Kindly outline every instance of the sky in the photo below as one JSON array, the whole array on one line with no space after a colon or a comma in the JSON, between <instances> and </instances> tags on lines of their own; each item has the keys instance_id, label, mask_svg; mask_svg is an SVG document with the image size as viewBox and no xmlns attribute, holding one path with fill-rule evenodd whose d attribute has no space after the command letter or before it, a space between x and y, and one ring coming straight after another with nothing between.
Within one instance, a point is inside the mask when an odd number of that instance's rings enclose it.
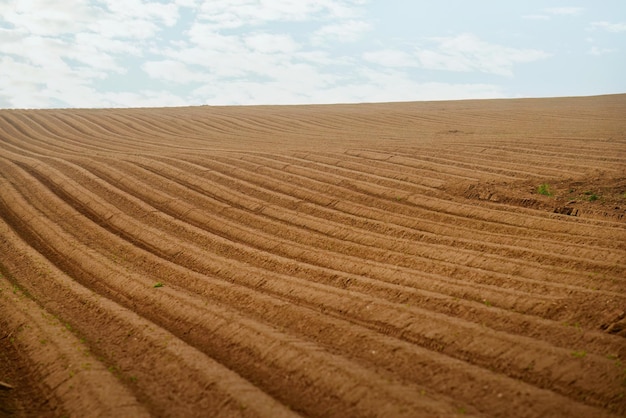
<instances>
[{"instance_id":1,"label":"sky","mask_svg":"<svg viewBox=\"0 0 626 418\"><path fill-rule=\"evenodd\" d=\"M439 0L5 0L0 0L0 108L77 108L382 102L523 97L580 96L626 92L626 2L622 0L557 1L545 0Z\"/></svg>"}]
</instances>

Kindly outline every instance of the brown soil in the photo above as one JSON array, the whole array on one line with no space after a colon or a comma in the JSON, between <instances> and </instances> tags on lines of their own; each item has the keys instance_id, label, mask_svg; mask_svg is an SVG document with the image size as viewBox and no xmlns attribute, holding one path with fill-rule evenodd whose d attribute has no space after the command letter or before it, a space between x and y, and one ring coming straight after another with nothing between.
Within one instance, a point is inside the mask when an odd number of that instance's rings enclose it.
<instances>
[{"instance_id":1,"label":"brown soil","mask_svg":"<svg viewBox=\"0 0 626 418\"><path fill-rule=\"evenodd\" d=\"M626 415L626 118L626 95L574 98L314 106L205 107L164 109L0 110L0 416L320 416L478 416L511 417L566 416L605 417Z\"/></svg>"}]
</instances>

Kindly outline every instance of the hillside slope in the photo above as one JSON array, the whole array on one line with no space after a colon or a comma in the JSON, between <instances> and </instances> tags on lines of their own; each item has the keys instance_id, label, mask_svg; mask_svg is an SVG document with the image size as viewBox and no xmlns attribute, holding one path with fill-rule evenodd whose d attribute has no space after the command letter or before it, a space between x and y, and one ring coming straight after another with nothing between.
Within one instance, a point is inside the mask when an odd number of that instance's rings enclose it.
<instances>
[{"instance_id":1,"label":"hillside slope","mask_svg":"<svg viewBox=\"0 0 626 418\"><path fill-rule=\"evenodd\" d=\"M525 417L552 416L624 416L626 410L626 99L626 95L573 98L309 106L207 107L156 109L49 110L0 110L0 382L0 415L13 416L462 416Z\"/></svg>"}]
</instances>

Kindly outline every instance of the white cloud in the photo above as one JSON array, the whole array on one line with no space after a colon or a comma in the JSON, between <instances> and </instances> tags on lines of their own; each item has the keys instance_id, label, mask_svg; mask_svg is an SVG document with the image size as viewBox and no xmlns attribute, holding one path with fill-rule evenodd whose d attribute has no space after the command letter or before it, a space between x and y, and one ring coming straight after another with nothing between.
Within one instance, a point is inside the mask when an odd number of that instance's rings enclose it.
<instances>
[{"instance_id":1,"label":"white cloud","mask_svg":"<svg viewBox=\"0 0 626 418\"><path fill-rule=\"evenodd\" d=\"M146 47L163 27L174 25L179 18L178 5L136 0L62 0L4 0L0 6L0 50L3 65L0 69L0 100L15 106L42 106L46 103L56 106L101 106L115 103L114 99L96 91L94 84L112 75L126 73L128 60L141 55ZM19 94L13 86L20 86Z\"/></svg>"},{"instance_id":2,"label":"white cloud","mask_svg":"<svg viewBox=\"0 0 626 418\"><path fill-rule=\"evenodd\" d=\"M300 48L299 44L295 42L291 36L283 34L255 33L245 36L244 41L245 45L251 50L261 53L292 53L296 51Z\"/></svg>"},{"instance_id":3,"label":"white cloud","mask_svg":"<svg viewBox=\"0 0 626 418\"><path fill-rule=\"evenodd\" d=\"M141 67L151 78L168 82L180 84L187 84L207 81L208 79L206 75L200 72L194 72L186 65L178 61L170 60L162 60L160 61L146 61Z\"/></svg>"},{"instance_id":4,"label":"white cloud","mask_svg":"<svg viewBox=\"0 0 626 418\"><path fill-rule=\"evenodd\" d=\"M140 49L131 43L105 37L101 35L89 32L78 33L73 36L54 37L35 34L30 34L23 30L0 30L0 54L11 57L25 64L48 70L46 79L55 76L69 76L80 79L82 83L91 78L102 79L110 73L123 73L127 70L120 62L119 55L131 56L140 54ZM8 73L6 69L0 69L0 74L10 78L18 76L18 74Z\"/></svg>"},{"instance_id":5,"label":"white cloud","mask_svg":"<svg viewBox=\"0 0 626 418\"><path fill-rule=\"evenodd\" d=\"M582 14L586 10L581 7L555 7L553 8L545 8L541 10L542 13L523 15L522 18L526 20L540 20L544 21L551 20L552 16L577 16Z\"/></svg>"},{"instance_id":6,"label":"white cloud","mask_svg":"<svg viewBox=\"0 0 626 418\"><path fill-rule=\"evenodd\" d=\"M92 106L99 101L95 99L100 95L90 86L91 79L101 77L101 73L94 73L90 68L81 68L75 69L71 68L61 61L55 66L40 66L22 62L11 57L5 56L0 60L0 103L13 107L47 107L51 105L64 106L70 102L72 106L81 107Z\"/></svg>"},{"instance_id":7,"label":"white cloud","mask_svg":"<svg viewBox=\"0 0 626 418\"><path fill-rule=\"evenodd\" d=\"M0 56L0 107L25 108L70 107L102 107L179 106L193 104L187 100L169 92L159 91L113 92L99 91L91 85L92 78L99 75L90 74L91 69L54 69L26 64L7 56Z\"/></svg>"},{"instance_id":8,"label":"white cloud","mask_svg":"<svg viewBox=\"0 0 626 418\"><path fill-rule=\"evenodd\" d=\"M313 33L312 38L312 43L318 45L328 42L338 41L341 42L353 42L361 38L363 34L371 29L371 25L366 22L354 20L350 20L324 26Z\"/></svg>"},{"instance_id":9,"label":"white cloud","mask_svg":"<svg viewBox=\"0 0 626 418\"><path fill-rule=\"evenodd\" d=\"M198 18L210 25L215 29L231 29L246 26L260 25L269 22L299 22L307 20L348 19L359 15L354 7L364 3L360 0L222 0L202 3Z\"/></svg>"},{"instance_id":10,"label":"white cloud","mask_svg":"<svg viewBox=\"0 0 626 418\"><path fill-rule=\"evenodd\" d=\"M359 20L364 0L225 0L219 1L185 0L162 1L150 0L6 0L0 3L0 58L3 64L0 70L0 106L61 106L98 107L116 105L136 106L156 103L159 98L164 101L160 105L184 104L183 95L188 103L212 96L229 103L237 96L242 103L250 98L269 98L282 95L284 101L307 102L308 89L327 89L338 83L339 77L326 69L331 66L355 65L349 58L335 55L325 50L333 44L323 42L357 40L370 26ZM147 76L145 86L158 82L185 88L179 96L160 91L116 92L97 91L101 82L110 82L112 75L130 73L130 77L136 77L137 68ZM301 36L302 40L315 38L324 47L316 48L302 44L288 33L281 33L263 25L306 22L311 28ZM181 17L181 8L194 8L195 19L186 22L187 30L179 31L177 39L158 39L166 27L175 27ZM224 94L208 94L224 88ZM233 93L238 87L245 88L243 92ZM224 29L239 28L235 33Z\"/></svg>"},{"instance_id":11,"label":"white cloud","mask_svg":"<svg viewBox=\"0 0 626 418\"><path fill-rule=\"evenodd\" d=\"M9 0L2 6L0 19L12 26L18 31L36 35L51 36L80 32L89 28L89 22L94 21L102 17L102 10L92 6L81 0L69 0L61 2L53 0L33 0L27 1Z\"/></svg>"},{"instance_id":12,"label":"white cloud","mask_svg":"<svg viewBox=\"0 0 626 418\"><path fill-rule=\"evenodd\" d=\"M307 90L323 88L336 82L336 76L325 71L325 67L345 65L348 60L329 53L322 41L355 40L370 26L353 18L359 15L358 6L363 2L359 0L229 0L215 3L204 3L199 14L186 33L189 42L175 48L171 47L162 48L156 52L167 61L185 64L180 74L202 74L210 79L193 91L193 97L201 97L204 101L221 96L219 92L223 86L231 91L229 103L237 97L240 102L247 103L251 98L273 93L278 101L298 98L302 101ZM276 32L276 27L285 22L295 22L306 21L312 28L310 32L301 34L300 39L306 39L307 35L318 40L317 48L305 45L288 33ZM167 70L168 65L161 69L156 62L142 67L152 77L162 79L172 72ZM268 32L264 26L267 23L277 23ZM326 24L319 29L315 29L323 20Z\"/></svg>"},{"instance_id":13,"label":"white cloud","mask_svg":"<svg viewBox=\"0 0 626 418\"><path fill-rule=\"evenodd\" d=\"M506 97L500 87L489 84L466 84L431 82L424 83L416 82L407 73L392 69L378 70L361 68L356 69L349 79L333 79L326 83L322 75L316 73L308 74L316 88L301 89L301 79L295 78L260 84L244 80L236 82L230 85L204 86L193 92L194 100L204 103L239 104L247 105L254 104L288 104L362 102L378 102L432 100L449 100L475 98L493 98Z\"/></svg>"},{"instance_id":14,"label":"white cloud","mask_svg":"<svg viewBox=\"0 0 626 418\"><path fill-rule=\"evenodd\" d=\"M591 23L591 27L594 29L601 29L605 30L609 32L616 33L625 32L626 30L626 23L612 23L610 22L603 21L599 22L595 22Z\"/></svg>"},{"instance_id":15,"label":"white cloud","mask_svg":"<svg viewBox=\"0 0 626 418\"><path fill-rule=\"evenodd\" d=\"M550 20L550 16L541 14L533 14L529 15L523 15L522 18L528 20L540 20L544 21L546 20Z\"/></svg>"},{"instance_id":16,"label":"white cloud","mask_svg":"<svg viewBox=\"0 0 626 418\"><path fill-rule=\"evenodd\" d=\"M416 53L421 67L426 69L465 72L475 71L512 77L514 64L527 63L547 58L549 54L543 51L534 49L519 49L486 42L471 34L463 34L455 37L431 39L437 44L431 49L419 48Z\"/></svg>"},{"instance_id":17,"label":"white cloud","mask_svg":"<svg viewBox=\"0 0 626 418\"><path fill-rule=\"evenodd\" d=\"M179 17L179 8L176 4L155 2L136 0L99 0L106 5L108 9L117 19L135 21L149 21L155 23L163 23L167 26L171 26L175 24Z\"/></svg>"},{"instance_id":18,"label":"white cloud","mask_svg":"<svg viewBox=\"0 0 626 418\"><path fill-rule=\"evenodd\" d=\"M416 56L414 56L404 51L386 49L388 50L382 50L367 52L363 54L363 58L367 61L376 64L387 67L414 67L419 66L419 62Z\"/></svg>"},{"instance_id":19,"label":"white cloud","mask_svg":"<svg viewBox=\"0 0 626 418\"><path fill-rule=\"evenodd\" d=\"M598 56L604 55L612 53L617 52L617 49L611 48L602 48L595 46L593 46L588 52L588 54Z\"/></svg>"},{"instance_id":20,"label":"white cloud","mask_svg":"<svg viewBox=\"0 0 626 418\"><path fill-rule=\"evenodd\" d=\"M189 66L198 67L198 70L218 78L214 83L229 83L238 78L254 76L264 78L272 78L277 73L287 68L293 63L295 55L288 53L276 51L268 53L246 48L244 41L238 37L232 42L243 47L232 50L218 50L196 46L180 49L167 49L163 51L162 55L170 60L181 62Z\"/></svg>"},{"instance_id":21,"label":"white cloud","mask_svg":"<svg viewBox=\"0 0 626 418\"><path fill-rule=\"evenodd\" d=\"M0 0L0 107L88 107L211 104L300 103L450 99L504 96L503 88L493 84L506 82L500 76L511 77L519 64L542 60L550 55L538 48L517 48L498 43L496 35L485 30L482 39L470 34L433 38L420 38L425 33L455 33L454 18L434 25L419 25L418 31L399 39L392 36L394 21L368 20L365 5L371 0ZM568 7L541 9L518 20L519 31L535 26L530 20L553 20L556 25L567 21L556 17L581 15L585 9ZM452 72L482 73L486 84L458 84L450 82L460 77ZM625 23L593 22L586 29L619 33L626 30ZM602 47L592 47L596 42L585 43L590 55L615 53L620 45L603 40ZM363 52L364 40L372 40L370 50ZM422 82L424 75L439 82ZM416 29L407 26L396 33Z\"/></svg>"},{"instance_id":22,"label":"white cloud","mask_svg":"<svg viewBox=\"0 0 626 418\"><path fill-rule=\"evenodd\" d=\"M294 55L294 57L301 60L315 65L322 66L342 64L346 64L346 59L342 58L335 57L325 51L315 50L309 51L301 51Z\"/></svg>"},{"instance_id":23,"label":"white cloud","mask_svg":"<svg viewBox=\"0 0 626 418\"><path fill-rule=\"evenodd\" d=\"M244 52L246 48L240 35L223 35L219 32L215 30L212 26L198 22L194 22L191 27L187 32L189 42L195 47L200 48L204 50L219 51L231 53Z\"/></svg>"},{"instance_id":24,"label":"white cloud","mask_svg":"<svg viewBox=\"0 0 626 418\"><path fill-rule=\"evenodd\" d=\"M193 102L186 98L175 95L168 91L143 90L136 92L118 92L96 93L94 102L88 107L128 107L130 102L135 107L148 107L181 106L200 105L200 102Z\"/></svg>"},{"instance_id":25,"label":"white cloud","mask_svg":"<svg viewBox=\"0 0 626 418\"><path fill-rule=\"evenodd\" d=\"M32 0L26 1L6 0L0 19L12 26L17 30L37 35L45 36L72 35L76 33L93 32L109 37L136 39L146 39L159 31L160 24L170 26L176 23L179 17L178 6L174 4L164 4L156 2L142 2L138 0L101 0L97 2L84 0Z\"/></svg>"},{"instance_id":26,"label":"white cloud","mask_svg":"<svg viewBox=\"0 0 626 418\"><path fill-rule=\"evenodd\" d=\"M472 98L496 98L505 96L498 86L487 84L468 84L433 82L418 82L412 79L408 73L397 69L364 69L358 72L360 80L334 88L337 94L354 97L353 101L374 101L378 102L428 100L452 100Z\"/></svg>"},{"instance_id":27,"label":"white cloud","mask_svg":"<svg viewBox=\"0 0 626 418\"><path fill-rule=\"evenodd\" d=\"M557 15L567 15L574 16L579 15L583 13L585 9L581 7L557 7L553 8L548 8L544 9L544 11L550 14Z\"/></svg>"}]
</instances>

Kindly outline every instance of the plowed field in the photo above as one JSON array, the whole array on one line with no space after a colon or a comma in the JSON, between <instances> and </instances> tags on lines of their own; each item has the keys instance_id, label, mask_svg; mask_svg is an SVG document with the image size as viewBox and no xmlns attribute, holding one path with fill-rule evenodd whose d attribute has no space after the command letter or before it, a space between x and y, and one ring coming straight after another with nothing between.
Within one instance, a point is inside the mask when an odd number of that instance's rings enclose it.
<instances>
[{"instance_id":1,"label":"plowed field","mask_svg":"<svg viewBox=\"0 0 626 418\"><path fill-rule=\"evenodd\" d=\"M207 107L161 109L75 110L0 110L0 416L185 416L447 417L454 416L523 417L606 417L626 415L626 95L574 98L314 106Z\"/></svg>"}]
</instances>

